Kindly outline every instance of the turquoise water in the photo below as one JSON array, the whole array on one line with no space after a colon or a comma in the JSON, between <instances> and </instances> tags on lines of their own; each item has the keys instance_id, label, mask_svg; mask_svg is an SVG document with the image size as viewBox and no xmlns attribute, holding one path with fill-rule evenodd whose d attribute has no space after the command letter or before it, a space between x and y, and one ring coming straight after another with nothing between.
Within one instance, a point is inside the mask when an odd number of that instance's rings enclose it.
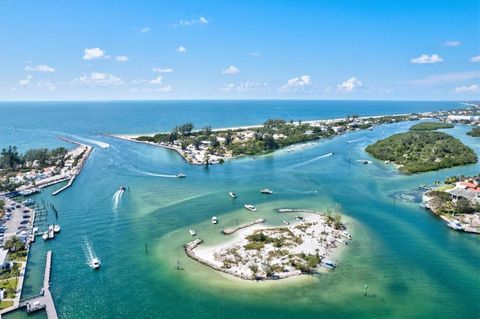
<instances>
[{"instance_id":1,"label":"turquoise water","mask_svg":"<svg viewBox=\"0 0 480 319\"><path fill-rule=\"evenodd\" d=\"M24 294L28 296L38 293L42 280L45 252L53 249L54 257L51 289L61 318L363 318L475 318L480 314L479 237L450 231L444 223L419 207L417 203L394 201L392 195L457 174L477 174L480 170L479 164L410 176L399 175L392 167L374 160L371 165L357 164L356 159L370 159L362 149L373 141L407 129L412 123L401 123L379 127L372 131L359 131L322 141L290 153L281 151L265 156L230 161L223 165L206 168L188 165L175 153L159 148L126 142L99 135L100 132L137 133L166 130L185 121L191 121L198 127L209 125L220 127L261 123L269 117L308 119L339 117L354 113L363 115L403 113L460 107L459 103L450 102L264 101L177 102L1 103L0 146L14 144L21 147L69 145L57 139L60 134L109 143L109 149L95 148L83 171L72 188L55 197L49 195L56 186L45 191L35 199L54 203L58 210L62 231L55 240L47 242L39 240L32 246ZM355 237L339 258L339 268L335 272L293 280L266 283L242 282L215 272L186 258L181 245L191 239L187 230L194 227L206 244L219 242L221 228L254 218L241 206L246 202L256 203L258 209L257 216L266 218L269 224L276 225L286 218L274 214L273 208L292 207L339 211L345 215ZM464 135L469 127L460 125L445 131L459 138L479 153L480 145L477 139ZM89 244L102 261L102 269L93 272L87 265L86 250ZM120 185L130 186L115 209L111 198ZM276 192L273 196L262 196L257 190L268 186ZM158 176L184 172L188 178L180 179ZM234 202L226 194L232 189L241 196ZM209 222L214 214L221 220L217 228ZM313 160L328 152L335 152L335 156ZM363 284L368 284L368 297L363 296ZM177 259L185 270L175 271ZM25 316L18 313L7 317L20 318Z\"/></svg>"}]
</instances>

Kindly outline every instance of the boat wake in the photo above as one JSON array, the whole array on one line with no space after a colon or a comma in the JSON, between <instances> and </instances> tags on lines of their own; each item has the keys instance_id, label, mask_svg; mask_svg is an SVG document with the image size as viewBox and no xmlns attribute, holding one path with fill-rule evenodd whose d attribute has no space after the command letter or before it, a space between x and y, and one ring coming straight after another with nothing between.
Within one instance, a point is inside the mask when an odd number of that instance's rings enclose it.
<instances>
[{"instance_id":1,"label":"boat wake","mask_svg":"<svg viewBox=\"0 0 480 319\"><path fill-rule=\"evenodd\" d=\"M73 137L79 140L93 144L99 146L101 148L105 148L103 149L110 147L110 144L103 142L80 137L75 135L70 135Z\"/></svg>"},{"instance_id":2,"label":"boat wake","mask_svg":"<svg viewBox=\"0 0 480 319\"><path fill-rule=\"evenodd\" d=\"M346 141L346 143L352 143L360 141L366 138L364 137L361 138L353 140Z\"/></svg>"},{"instance_id":3,"label":"boat wake","mask_svg":"<svg viewBox=\"0 0 480 319\"><path fill-rule=\"evenodd\" d=\"M93 266L93 260L95 259L99 260L90 243L86 238L85 241L85 247L84 249L86 258L86 262L91 268L95 268Z\"/></svg>"},{"instance_id":4,"label":"boat wake","mask_svg":"<svg viewBox=\"0 0 480 319\"><path fill-rule=\"evenodd\" d=\"M178 176L179 175L162 174L154 173L140 170L134 169L130 169L133 171L139 174L146 176L158 177L169 178L177 178Z\"/></svg>"},{"instance_id":5,"label":"boat wake","mask_svg":"<svg viewBox=\"0 0 480 319\"><path fill-rule=\"evenodd\" d=\"M123 189L118 189L114 194L112 198L112 207L114 212L117 212L118 210L119 205L123 195L124 191Z\"/></svg>"},{"instance_id":6,"label":"boat wake","mask_svg":"<svg viewBox=\"0 0 480 319\"><path fill-rule=\"evenodd\" d=\"M321 159L324 158L326 158L334 155L334 153L332 152L330 153L328 153L303 162L290 166L290 168L295 168L306 165Z\"/></svg>"}]
</instances>

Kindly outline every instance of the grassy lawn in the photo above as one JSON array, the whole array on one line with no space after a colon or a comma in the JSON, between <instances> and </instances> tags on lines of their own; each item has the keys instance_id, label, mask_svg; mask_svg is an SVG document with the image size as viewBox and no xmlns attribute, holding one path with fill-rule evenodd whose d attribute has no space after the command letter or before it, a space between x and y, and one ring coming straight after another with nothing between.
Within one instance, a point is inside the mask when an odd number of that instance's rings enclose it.
<instances>
[{"instance_id":1,"label":"grassy lawn","mask_svg":"<svg viewBox=\"0 0 480 319\"><path fill-rule=\"evenodd\" d=\"M445 191L451 189L452 189L456 186L454 185L444 185L440 187L435 190L441 191Z\"/></svg>"},{"instance_id":2,"label":"grassy lawn","mask_svg":"<svg viewBox=\"0 0 480 319\"><path fill-rule=\"evenodd\" d=\"M3 300L3 301L0 302L0 309L5 309L10 307L13 306L13 301L8 300L8 301Z\"/></svg>"},{"instance_id":3,"label":"grassy lawn","mask_svg":"<svg viewBox=\"0 0 480 319\"><path fill-rule=\"evenodd\" d=\"M12 278L8 279L0 280L0 288L6 290L6 298L15 298L15 293L10 293L10 291L12 291L16 290L16 280L15 278Z\"/></svg>"}]
</instances>

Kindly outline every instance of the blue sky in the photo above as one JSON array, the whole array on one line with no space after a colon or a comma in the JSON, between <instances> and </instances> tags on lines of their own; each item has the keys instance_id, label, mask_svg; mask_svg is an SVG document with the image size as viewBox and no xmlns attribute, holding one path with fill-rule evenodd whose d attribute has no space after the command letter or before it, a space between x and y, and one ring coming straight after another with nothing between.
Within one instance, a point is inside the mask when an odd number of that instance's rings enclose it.
<instances>
[{"instance_id":1,"label":"blue sky","mask_svg":"<svg viewBox=\"0 0 480 319\"><path fill-rule=\"evenodd\" d=\"M478 100L480 92L480 2L476 0L422 1L396 0L260 1L38 1L10 1L0 0L0 100L196 99L419 99Z\"/></svg>"}]
</instances>

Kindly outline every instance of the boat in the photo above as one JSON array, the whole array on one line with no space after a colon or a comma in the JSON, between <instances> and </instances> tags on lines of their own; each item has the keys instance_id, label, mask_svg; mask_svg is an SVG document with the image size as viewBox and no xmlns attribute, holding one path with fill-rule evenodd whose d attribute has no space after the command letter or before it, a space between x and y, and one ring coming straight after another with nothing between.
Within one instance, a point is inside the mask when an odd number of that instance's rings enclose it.
<instances>
[{"instance_id":1,"label":"boat","mask_svg":"<svg viewBox=\"0 0 480 319\"><path fill-rule=\"evenodd\" d=\"M198 234L194 231L196 230L190 229L189 232L191 236L194 236Z\"/></svg>"},{"instance_id":2,"label":"boat","mask_svg":"<svg viewBox=\"0 0 480 319\"><path fill-rule=\"evenodd\" d=\"M339 234L342 236L348 239L351 239L352 237L347 231L343 231Z\"/></svg>"},{"instance_id":3,"label":"boat","mask_svg":"<svg viewBox=\"0 0 480 319\"><path fill-rule=\"evenodd\" d=\"M273 194L273 191L268 188L263 188L265 189L261 189L260 192L260 193L265 194Z\"/></svg>"},{"instance_id":4,"label":"boat","mask_svg":"<svg viewBox=\"0 0 480 319\"><path fill-rule=\"evenodd\" d=\"M186 175L182 173L179 173L175 176L178 178L185 178L186 176Z\"/></svg>"},{"instance_id":5,"label":"boat","mask_svg":"<svg viewBox=\"0 0 480 319\"><path fill-rule=\"evenodd\" d=\"M329 260L326 260L322 262L322 265L327 268L331 270L335 270L336 269L336 265L333 261Z\"/></svg>"},{"instance_id":6,"label":"boat","mask_svg":"<svg viewBox=\"0 0 480 319\"><path fill-rule=\"evenodd\" d=\"M126 187L122 185L119 190L121 191L125 191L126 189Z\"/></svg>"},{"instance_id":7,"label":"boat","mask_svg":"<svg viewBox=\"0 0 480 319\"><path fill-rule=\"evenodd\" d=\"M237 197L236 193L232 192L229 192L229 196L233 198L237 198Z\"/></svg>"},{"instance_id":8,"label":"boat","mask_svg":"<svg viewBox=\"0 0 480 319\"><path fill-rule=\"evenodd\" d=\"M28 200L24 200L22 203L22 205L27 206L31 206L35 204L35 201L32 199L26 199Z\"/></svg>"},{"instance_id":9,"label":"boat","mask_svg":"<svg viewBox=\"0 0 480 319\"><path fill-rule=\"evenodd\" d=\"M56 233L60 232L61 228L60 225L56 224L55 224L53 229L54 231L54 233Z\"/></svg>"},{"instance_id":10,"label":"boat","mask_svg":"<svg viewBox=\"0 0 480 319\"><path fill-rule=\"evenodd\" d=\"M100 262L98 258L93 258L91 261L91 266L93 269L97 269L100 268L101 263Z\"/></svg>"},{"instance_id":11,"label":"boat","mask_svg":"<svg viewBox=\"0 0 480 319\"><path fill-rule=\"evenodd\" d=\"M48 228L48 237L49 239L53 239L55 235L54 234L54 225L49 225Z\"/></svg>"},{"instance_id":12,"label":"boat","mask_svg":"<svg viewBox=\"0 0 480 319\"><path fill-rule=\"evenodd\" d=\"M48 238L48 234L49 233L45 232L42 234L42 238L43 240L47 240L49 237Z\"/></svg>"},{"instance_id":13,"label":"boat","mask_svg":"<svg viewBox=\"0 0 480 319\"><path fill-rule=\"evenodd\" d=\"M291 224L287 221L284 220L281 222L287 225Z\"/></svg>"},{"instance_id":14,"label":"boat","mask_svg":"<svg viewBox=\"0 0 480 319\"><path fill-rule=\"evenodd\" d=\"M255 212L257 211L254 205L249 204L245 204L244 207L248 210L253 211L251 212Z\"/></svg>"},{"instance_id":15,"label":"boat","mask_svg":"<svg viewBox=\"0 0 480 319\"><path fill-rule=\"evenodd\" d=\"M453 220L449 222L448 221L447 226L450 228L457 231L462 231L463 229L462 225L461 224L458 220Z\"/></svg>"}]
</instances>

